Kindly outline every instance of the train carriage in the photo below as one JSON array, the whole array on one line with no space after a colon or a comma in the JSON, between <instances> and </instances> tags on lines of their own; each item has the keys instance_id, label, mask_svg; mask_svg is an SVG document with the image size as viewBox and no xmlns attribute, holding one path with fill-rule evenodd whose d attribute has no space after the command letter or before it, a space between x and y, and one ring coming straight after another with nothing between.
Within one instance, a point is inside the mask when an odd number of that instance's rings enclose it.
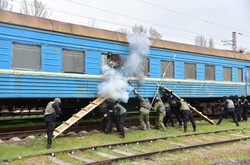
<instances>
[{"instance_id":1,"label":"train carriage","mask_svg":"<svg viewBox=\"0 0 250 165\"><path fill-rule=\"evenodd\" d=\"M64 100L65 106L75 105L97 97L97 86L102 83L105 77L101 74L103 62L110 53L118 55L123 59L127 57L130 52L126 34L62 22L46 19L0 10L0 99L1 107L5 107L17 101L21 104L25 103L27 106L32 107L35 103L43 105L49 100L56 97L60 97ZM207 100L211 101L220 99L225 95L243 95L248 96L250 93L249 89L250 57L245 54L190 45L161 40L150 39L152 42L148 55L144 58L144 64L145 68L144 73L145 84L139 84L136 77L129 77L129 79L140 94L144 97L153 98L157 87L156 83L160 83L168 88L181 97L189 99L193 102ZM129 93L129 101L135 101L133 92ZM166 74L163 73L166 68Z\"/></svg>"}]
</instances>

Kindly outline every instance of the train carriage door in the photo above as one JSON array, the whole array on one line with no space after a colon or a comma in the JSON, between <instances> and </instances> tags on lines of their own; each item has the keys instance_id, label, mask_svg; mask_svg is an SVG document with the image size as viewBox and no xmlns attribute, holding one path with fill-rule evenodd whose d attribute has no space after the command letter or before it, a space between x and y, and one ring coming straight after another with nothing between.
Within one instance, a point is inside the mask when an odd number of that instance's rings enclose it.
<instances>
[{"instance_id":1,"label":"train carriage door","mask_svg":"<svg viewBox=\"0 0 250 165\"><path fill-rule=\"evenodd\" d=\"M250 94L250 68L248 68L247 71L246 84L247 96L249 96Z\"/></svg>"}]
</instances>

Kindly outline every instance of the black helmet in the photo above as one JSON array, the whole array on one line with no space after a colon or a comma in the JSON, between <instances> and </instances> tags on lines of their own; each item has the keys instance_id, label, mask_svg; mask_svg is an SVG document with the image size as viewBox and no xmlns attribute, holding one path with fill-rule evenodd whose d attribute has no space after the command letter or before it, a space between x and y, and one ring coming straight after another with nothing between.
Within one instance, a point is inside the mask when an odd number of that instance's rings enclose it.
<instances>
[{"instance_id":1,"label":"black helmet","mask_svg":"<svg viewBox=\"0 0 250 165\"><path fill-rule=\"evenodd\" d=\"M239 98L238 95L235 95L234 98L237 99Z\"/></svg>"},{"instance_id":2,"label":"black helmet","mask_svg":"<svg viewBox=\"0 0 250 165\"><path fill-rule=\"evenodd\" d=\"M165 98L163 99L168 99L171 94L167 92L165 92L163 96Z\"/></svg>"},{"instance_id":3,"label":"black helmet","mask_svg":"<svg viewBox=\"0 0 250 165\"><path fill-rule=\"evenodd\" d=\"M231 99L234 99L234 96L232 95L231 94L229 98Z\"/></svg>"},{"instance_id":4,"label":"black helmet","mask_svg":"<svg viewBox=\"0 0 250 165\"><path fill-rule=\"evenodd\" d=\"M227 100L229 98L227 96L223 96L223 101Z\"/></svg>"},{"instance_id":5,"label":"black helmet","mask_svg":"<svg viewBox=\"0 0 250 165\"><path fill-rule=\"evenodd\" d=\"M244 100L245 98L244 94L243 96L242 94L241 99Z\"/></svg>"}]
</instances>

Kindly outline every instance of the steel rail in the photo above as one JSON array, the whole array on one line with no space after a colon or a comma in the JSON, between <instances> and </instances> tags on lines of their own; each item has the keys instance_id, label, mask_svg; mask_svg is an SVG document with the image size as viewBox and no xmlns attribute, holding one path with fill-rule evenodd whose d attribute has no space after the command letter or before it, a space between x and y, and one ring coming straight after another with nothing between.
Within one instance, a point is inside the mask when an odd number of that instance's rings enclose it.
<instances>
[{"instance_id":1,"label":"steel rail","mask_svg":"<svg viewBox=\"0 0 250 165\"><path fill-rule=\"evenodd\" d=\"M140 158L146 159L149 159L154 155L166 153L170 153L179 152L186 150L192 149L209 146L221 145L224 144L237 142L242 141L249 139L250 139L250 136L246 137L229 140L219 141L216 142L206 143L194 145L184 147L180 147L169 149L157 151L140 154L133 155L131 156L127 156L116 158L111 159L107 160L99 161L91 163L85 163L82 165L96 165L111 164L115 162L117 162L123 160L130 160L134 161L132 160Z\"/></svg>"}]
</instances>

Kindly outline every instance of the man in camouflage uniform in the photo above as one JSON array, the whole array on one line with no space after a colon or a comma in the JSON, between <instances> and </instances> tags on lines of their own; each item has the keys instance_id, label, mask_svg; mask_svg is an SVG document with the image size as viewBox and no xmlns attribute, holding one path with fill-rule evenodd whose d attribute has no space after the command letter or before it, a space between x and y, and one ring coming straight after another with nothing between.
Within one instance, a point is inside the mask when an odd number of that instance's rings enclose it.
<instances>
[{"instance_id":1,"label":"man in camouflage uniform","mask_svg":"<svg viewBox=\"0 0 250 165\"><path fill-rule=\"evenodd\" d=\"M60 105L61 103L61 99L59 98L55 98L54 101L51 101L47 104L44 115L44 120L46 124L47 128L47 149L52 148L52 138L54 137L53 134L54 129L55 131L55 127L56 115L58 114L62 114L61 112Z\"/></svg>"},{"instance_id":2,"label":"man in camouflage uniform","mask_svg":"<svg viewBox=\"0 0 250 165\"><path fill-rule=\"evenodd\" d=\"M125 137L124 125L126 117L127 117L127 110L117 101L115 105L113 110L114 112L114 114L116 118L115 123L116 121L117 131L119 132L120 138L124 139Z\"/></svg>"},{"instance_id":3,"label":"man in camouflage uniform","mask_svg":"<svg viewBox=\"0 0 250 165\"><path fill-rule=\"evenodd\" d=\"M166 116L166 113L164 104L161 99L159 94L157 93L156 101L154 105L153 110L157 112L158 113L156 117L156 128L159 128L160 130L165 132L166 130L166 128L163 122L164 117Z\"/></svg>"},{"instance_id":4,"label":"man in camouflage uniform","mask_svg":"<svg viewBox=\"0 0 250 165\"><path fill-rule=\"evenodd\" d=\"M248 116L247 113L248 115L249 105L250 105L249 102L245 96L243 96L245 95L241 96L241 100L242 114L242 121L246 121L245 122L248 120Z\"/></svg>"},{"instance_id":5,"label":"man in camouflage uniform","mask_svg":"<svg viewBox=\"0 0 250 165\"><path fill-rule=\"evenodd\" d=\"M163 102L165 107L166 115L163 121L164 125L167 126L169 120L172 125L173 128L174 126L174 124L173 119L171 115L171 110L170 101L171 93L167 92L165 92L163 96Z\"/></svg>"},{"instance_id":6,"label":"man in camouflage uniform","mask_svg":"<svg viewBox=\"0 0 250 165\"><path fill-rule=\"evenodd\" d=\"M233 119L233 120L238 128L238 125L239 127L238 120L236 118L235 111L235 107L233 101L229 98L225 96L223 98L224 103L223 101L223 104L224 110L219 119L219 120L216 125L220 125L220 124L224 118L225 117L228 115L230 115Z\"/></svg>"},{"instance_id":7,"label":"man in camouflage uniform","mask_svg":"<svg viewBox=\"0 0 250 165\"><path fill-rule=\"evenodd\" d=\"M241 99L237 96L239 95L235 95L232 100L234 102L235 108L235 113L237 121L240 122L242 117L241 114L241 104L240 106L241 102Z\"/></svg>"},{"instance_id":8,"label":"man in camouflage uniform","mask_svg":"<svg viewBox=\"0 0 250 165\"><path fill-rule=\"evenodd\" d=\"M195 133L196 129L196 125L194 121L192 111L190 109L189 105L187 104L188 103L183 100L185 99L181 99L180 102L180 110L183 116L184 130L185 133L187 130L187 126L188 118L192 124L193 130Z\"/></svg>"},{"instance_id":9,"label":"man in camouflage uniform","mask_svg":"<svg viewBox=\"0 0 250 165\"><path fill-rule=\"evenodd\" d=\"M172 94L171 93L170 104L171 108L171 112L174 113L177 119L179 124L179 128L183 127L182 126L182 122L180 112L180 107L179 102L176 97Z\"/></svg>"},{"instance_id":10,"label":"man in camouflage uniform","mask_svg":"<svg viewBox=\"0 0 250 165\"><path fill-rule=\"evenodd\" d=\"M134 92L137 96L140 101L140 113L139 120L143 130L150 130L151 128L150 129L149 113L151 108L151 104L149 100L144 98L140 96L136 90L134 90Z\"/></svg>"},{"instance_id":11,"label":"man in camouflage uniform","mask_svg":"<svg viewBox=\"0 0 250 165\"><path fill-rule=\"evenodd\" d=\"M104 132L106 134L111 134L112 130L112 116L114 104L110 99L107 99L106 101L102 103L99 107L99 111L102 118L102 132Z\"/></svg>"}]
</instances>

